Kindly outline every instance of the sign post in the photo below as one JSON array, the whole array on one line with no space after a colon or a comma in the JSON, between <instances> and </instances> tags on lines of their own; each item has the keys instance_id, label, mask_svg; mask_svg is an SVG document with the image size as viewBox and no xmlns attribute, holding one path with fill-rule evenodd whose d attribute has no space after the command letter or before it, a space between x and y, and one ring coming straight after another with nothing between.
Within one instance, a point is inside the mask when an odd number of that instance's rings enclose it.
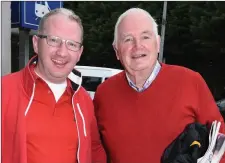
<instances>
[{"instance_id":1,"label":"sign post","mask_svg":"<svg viewBox=\"0 0 225 163\"><path fill-rule=\"evenodd\" d=\"M160 47L159 60L160 62L164 62L165 64L165 58L163 58L164 43L165 34L166 22L167 7L167 1L164 1L163 12L161 30L161 38Z\"/></svg>"},{"instance_id":2,"label":"sign post","mask_svg":"<svg viewBox=\"0 0 225 163\"><path fill-rule=\"evenodd\" d=\"M28 29L27 29L20 27L19 30L19 69L21 69L28 63L29 59L29 34L30 30Z\"/></svg>"},{"instance_id":3,"label":"sign post","mask_svg":"<svg viewBox=\"0 0 225 163\"><path fill-rule=\"evenodd\" d=\"M54 9L63 7L63 2L59 1L12 1L11 4L11 19L12 21L11 26L12 28L19 27L19 69L22 69L27 63L29 59L29 37L30 29L37 30L41 18L50 11Z\"/></svg>"}]
</instances>

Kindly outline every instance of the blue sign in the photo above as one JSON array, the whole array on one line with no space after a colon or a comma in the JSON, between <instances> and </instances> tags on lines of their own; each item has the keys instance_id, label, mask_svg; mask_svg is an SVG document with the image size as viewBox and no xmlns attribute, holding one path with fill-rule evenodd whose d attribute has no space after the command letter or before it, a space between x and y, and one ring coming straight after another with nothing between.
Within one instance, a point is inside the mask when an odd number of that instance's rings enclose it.
<instances>
[{"instance_id":1,"label":"blue sign","mask_svg":"<svg viewBox=\"0 0 225 163\"><path fill-rule=\"evenodd\" d=\"M13 23L16 24L13 22L18 22L19 26L26 28L33 29L38 29L39 22L42 17L50 11L56 8L60 8L63 7L63 2L59 1L21 1L19 2L11 2L12 16L12 26L13 28ZM19 5L17 4L13 4L15 3L19 3ZM16 8L17 6L18 8L18 9ZM20 16L17 16L18 15ZM19 21L16 21L17 20Z\"/></svg>"},{"instance_id":2,"label":"blue sign","mask_svg":"<svg viewBox=\"0 0 225 163\"><path fill-rule=\"evenodd\" d=\"M15 2L11 2L11 11L15 11L11 13L11 21L12 27L17 27L20 23L20 10L21 12L20 6L20 2L16 1Z\"/></svg>"}]
</instances>

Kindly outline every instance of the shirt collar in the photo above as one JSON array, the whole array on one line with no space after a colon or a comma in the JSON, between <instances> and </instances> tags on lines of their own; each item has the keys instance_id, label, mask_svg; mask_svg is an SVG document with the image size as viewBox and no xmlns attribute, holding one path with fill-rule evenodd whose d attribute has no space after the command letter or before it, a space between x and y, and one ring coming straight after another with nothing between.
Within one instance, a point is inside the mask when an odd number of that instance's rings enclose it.
<instances>
[{"instance_id":1,"label":"shirt collar","mask_svg":"<svg viewBox=\"0 0 225 163\"><path fill-rule=\"evenodd\" d=\"M42 78L37 75L34 69L35 69L36 64L32 64L30 67L31 74L33 75L34 79L38 82L37 80L40 80L46 83L47 84ZM67 83L66 91L71 95L72 95L74 91L73 90L71 82L70 83L69 79L66 79Z\"/></svg>"},{"instance_id":2,"label":"shirt collar","mask_svg":"<svg viewBox=\"0 0 225 163\"><path fill-rule=\"evenodd\" d=\"M157 61L159 60L157 60L153 70L149 77L148 78L145 82L142 88L140 88L136 87L136 86L131 80L128 76L126 72L125 75L126 73L126 77L130 86L134 89L139 92L141 92L148 88L151 84L158 74L161 68L161 66L159 62Z\"/></svg>"},{"instance_id":3,"label":"shirt collar","mask_svg":"<svg viewBox=\"0 0 225 163\"><path fill-rule=\"evenodd\" d=\"M22 80L21 81L25 91L29 97L31 96L33 91L34 91L34 84L38 78L38 77L31 68L34 68L38 60L38 56L36 54L35 56L31 58L29 62L23 70L21 70L22 78ZM81 86L82 80L82 76L80 72L75 69L73 69L68 76L67 82L68 80L68 91L71 91L71 89L74 93L78 91Z\"/></svg>"}]
</instances>

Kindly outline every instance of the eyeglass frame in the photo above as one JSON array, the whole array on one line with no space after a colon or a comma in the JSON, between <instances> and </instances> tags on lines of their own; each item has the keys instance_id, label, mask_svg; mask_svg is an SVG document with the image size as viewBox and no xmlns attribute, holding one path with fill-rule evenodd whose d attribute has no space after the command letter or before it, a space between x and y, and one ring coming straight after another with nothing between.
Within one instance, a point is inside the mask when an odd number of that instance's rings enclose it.
<instances>
[{"instance_id":1,"label":"eyeglass frame","mask_svg":"<svg viewBox=\"0 0 225 163\"><path fill-rule=\"evenodd\" d=\"M79 51L83 44L79 42L76 41L63 39L60 37L52 35L47 35L40 34L36 35L36 36L42 39L46 39L46 41L49 46L56 47L60 47L62 44L63 41L64 43L65 41L66 47L67 49L75 52ZM49 44L48 41L48 37L51 37L52 36L61 40L61 42L59 46L54 46ZM66 42L68 41L72 41L70 42L78 43L80 45L79 49L75 51L76 50L72 50L67 47L67 43Z\"/></svg>"}]
</instances>

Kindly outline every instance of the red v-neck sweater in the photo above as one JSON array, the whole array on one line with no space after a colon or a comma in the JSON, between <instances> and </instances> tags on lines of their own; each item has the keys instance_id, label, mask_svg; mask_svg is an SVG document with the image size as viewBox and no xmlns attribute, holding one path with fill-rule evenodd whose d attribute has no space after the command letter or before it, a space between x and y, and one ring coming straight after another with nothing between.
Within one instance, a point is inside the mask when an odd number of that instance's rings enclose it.
<instances>
[{"instance_id":1,"label":"red v-neck sweater","mask_svg":"<svg viewBox=\"0 0 225 163\"><path fill-rule=\"evenodd\" d=\"M197 121L203 124L210 123L214 120L218 120L222 121L222 129L224 133L224 124L223 119L205 82L199 74L183 67L161 64L162 67L158 75L149 88L142 92L138 92L129 86L124 72L121 73L107 80L98 87L94 100L96 115L99 127L105 147L108 152L110 160L114 163L160 163L160 159L165 149L184 129L187 124Z\"/></svg>"}]
</instances>

